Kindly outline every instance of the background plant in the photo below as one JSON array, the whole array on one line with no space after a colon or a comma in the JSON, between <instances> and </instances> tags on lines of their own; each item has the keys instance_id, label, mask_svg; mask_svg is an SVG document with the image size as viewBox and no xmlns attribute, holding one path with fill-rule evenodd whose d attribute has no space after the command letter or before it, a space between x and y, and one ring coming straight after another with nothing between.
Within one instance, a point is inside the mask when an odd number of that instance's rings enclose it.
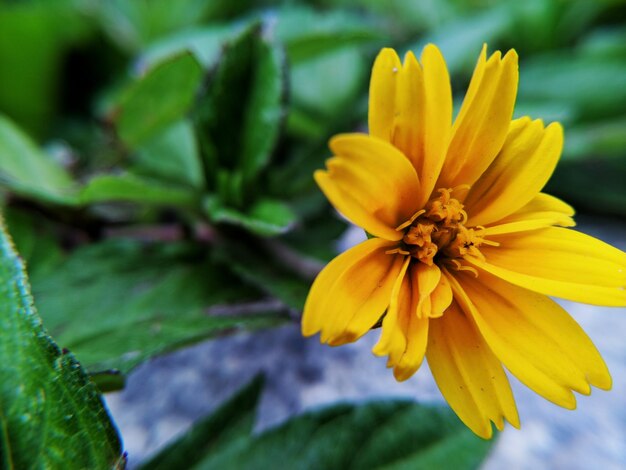
<instances>
[{"instance_id":1,"label":"background plant","mask_svg":"<svg viewBox=\"0 0 626 470\"><path fill-rule=\"evenodd\" d=\"M32 1L2 3L0 10L0 172L4 222L0 279L3 290L0 351L0 460L10 469L41 461L42 466L104 467L124 464L120 442L98 394L123 387L126 374L151 357L220 335L297 321L312 278L336 250L336 240L347 226L331 210L310 176L328 156L327 139L335 133L364 127L367 106L367 81L373 57L382 45L419 51L426 42L436 42L445 54L457 90L463 90L483 41L492 49L516 47L522 60L517 114L562 121L566 129L566 153L548 189L584 211L623 216L626 210L626 15L623 1L533 0L527 2L322 0L314 2L142 1ZM257 380L160 457L187 465L209 462L244 466L282 452L303 458L302 465L342 466L352 455L328 454L329 441L313 438L307 450L287 446L293 435L308 436L321 428L355 447L369 437L362 428L383 430L392 442L410 442L411 451L441 443L441 453L426 451L403 455L404 446L390 447L375 443L360 457L362 466L376 467L402 461L430 464L454 454L461 465L475 466L489 446L471 437L447 412L403 402L332 408L297 418L258 437L251 434L255 404L262 386ZM66 436L75 436L74 448L92 449L74 459L68 452ZM395 417L393 426L380 423L388 413ZM37 309L32 309L29 282ZM56 417L38 422L48 412Z\"/></svg>"}]
</instances>

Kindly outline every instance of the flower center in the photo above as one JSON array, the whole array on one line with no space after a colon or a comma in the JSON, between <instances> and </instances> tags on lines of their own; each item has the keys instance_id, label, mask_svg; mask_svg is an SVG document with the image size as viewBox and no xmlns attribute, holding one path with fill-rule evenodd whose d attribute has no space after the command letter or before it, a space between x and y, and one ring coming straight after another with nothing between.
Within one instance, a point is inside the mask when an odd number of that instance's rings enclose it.
<instances>
[{"instance_id":1,"label":"flower center","mask_svg":"<svg viewBox=\"0 0 626 470\"><path fill-rule=\"evenodd\" d=\"M473 229L468 229L464 225L467 220L467 214L463 209L463 205L458 199L451 197L453 190L441 188L436 192L440 195L431 199L422 211L418 212L406 225L405 232L402 242L403 246L402 251L408 252L411 256L428 265L432 265L436 259L446 259L457 265L456 258L461 258L468 254L483 258L478 248L481 244L487 242Z\"/></svg>"}]
</instances>

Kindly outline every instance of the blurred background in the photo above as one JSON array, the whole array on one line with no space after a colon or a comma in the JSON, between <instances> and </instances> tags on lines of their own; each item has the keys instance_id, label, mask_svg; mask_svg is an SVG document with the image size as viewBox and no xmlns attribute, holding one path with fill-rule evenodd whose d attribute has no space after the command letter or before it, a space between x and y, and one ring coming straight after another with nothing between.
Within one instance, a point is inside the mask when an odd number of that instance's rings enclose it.
<instances>
[{"instance_id":1,"label":"blurred background","mask_svg":"<svg viewBox=\"0 0 626 470\"><path fill-rule=\"evenodd\" d=\"M492 50L515 48L520 56L520 84L515 115L561 122L565 128L565 151L547 190L576 207L581 230L626 249L626 1L544 0L508 1L466 0L319 0L315 1L141 0L5 0L0 3L0 179L5 217L19 250L27 262L36 301L45 324L60 345L73 351L105 390L125 389L105 396L135 467L262 370L268 377L257 428L269 427L307 408L337 401L396 395L438 402L439 394L426 369L401 385L369 351L378 334L349 347L334 349L300 338L297 319L312 276L328 259L360 238L331 210L310 176L329 157L325 142L335 133L366 129L368 76L375 54L385 45L418 53L430 41L441 48L451 73L457 110L483 42ZM581 398L579 412L565 412L514 384L523 428L504 431L485 464L486 468L592 468L626 468L626 310L566 305L602 351L614 376L614 391ZM219 319L208 323L199 313L208 309ZM170 352L214 336L219 338L174 353ZM253 317L233 321L233 311Z\"/></svg>"}]
</instances>

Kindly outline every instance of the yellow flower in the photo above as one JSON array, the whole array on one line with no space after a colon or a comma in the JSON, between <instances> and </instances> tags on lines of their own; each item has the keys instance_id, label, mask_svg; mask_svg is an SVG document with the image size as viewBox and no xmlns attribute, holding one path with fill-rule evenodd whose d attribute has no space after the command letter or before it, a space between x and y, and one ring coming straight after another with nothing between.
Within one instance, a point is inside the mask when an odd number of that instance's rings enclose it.
<instances>
[{"instance_id":1,"label":"yellow flower","mask_svg":"<svg viewBox=\"0 0 626 470\"><path fill-rule=\"evenodd\" d=\"M333 259L316 279L307 298L301 330L307 336L321 332L321 341L336 346L357 340L382 321L382 333L373 353L387 358L397 380L406 380L418 370L425 356L442 394L463 422L484 439L492 436L492 421L501 431L505 419L519 428L519 416L503 366L532 390L556 404L572 410L577 405L572 391L589 394L591 385L605 390L611 387L611 377L600 354L578 324L547 295L598 305L626 305L626 254L594 238L572 230L574 211L569 205L541 191L557 164L563 145L563 130L557 122L546 126L539 120L512 119L518 80L517 54L512 50L502 57L499 51L488 57L484 46L461 108L453 124L451 90L447 67L437 47L426 45L419 62L410 51L402 63L393 49L383 49L374 63L370 87L369 134L342 134L329 141L334 156L327 161L327 170L314 173L318 185L338 211L373 237Z\"/></svg>"}]
</instances>

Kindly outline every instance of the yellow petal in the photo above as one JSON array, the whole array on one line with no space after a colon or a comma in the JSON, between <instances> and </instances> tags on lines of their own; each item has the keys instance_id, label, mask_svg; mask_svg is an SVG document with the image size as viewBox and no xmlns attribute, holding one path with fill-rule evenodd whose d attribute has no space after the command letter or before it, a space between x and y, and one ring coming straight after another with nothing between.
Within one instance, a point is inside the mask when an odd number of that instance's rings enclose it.
<instances>
[{"instance_id":1,"label":"yellow petal","mask_svg":"<svg viewBox=\"0 0 626 470\"><path fill-rule=\"evenodd\" d=\"M493 236L489 239L500 243L499 247L481 246L481 251L487 260L466 257L467 261L480 268L509 282L536 292L590 304L613 306L626 306L626 253L587 235L565 228L552 227L538 230Z\"/></svg>"},{"instance_id":2,"label":"yellow petal","mask_svg":"<svg viewBox=\"0 0 626 470\"><path fill-rule=\"evenodd\" d=\"M446 276L442 275L437 286L430 296L431 302L431 310L429 316L435 318L442 316L453 300L453 295L450 284Z\"/></svg>"},{"instance_id":3,"label":"yellow petal","mask_svg":"<svg viewBox=\"0 0 626 470\"><path fill-rule=\"evenodd\" d=\"M513 285L481 271L478 278L460 272L452 282L455 295L465 312L473 317L481 333L494 353L519 380L538 393L554 403L569 409L575 408L576 401L570 390L585 394L590 394L589 384L608 390L611 385L611 379L606 366L595 346L576 322L557 304L547 297Z\"/></svg>"},{"instance_id":4,"label":"yellow petal","mask_svg":"<svg viewBox=\"0 0 626 470\"><path fill-rule=\"evenodd\" d=\"M500 364L473 325L454 302L441 318L430 320L427 359L436 382L443 395L457 415L474 433L486 439L492 436L491 420L499 429L503 428L505 418L514 426L519 428L519 418L508 380Z\"/></svg>"},{"instance_id":5,"label":"yellow petal","mask_svg":"<svg viewBox=\"0 0 626 470\"><path fill-rule=\"evenodd\" d=\"M421 68L413 53L409 51L406 55L403 65L398 74L395 103L395 117L392 138L393 145L399 149L411 162L419 174L423 152L424 138L424 81Z\"/></svg>"},{"instance_id":6,"label":"yellow petal","mask_svg":"<svg viewBox=\"0 0 626 470\"><path fill-rule=\"evenodd\" d=\"M545 130L540 120L532 121L526 117L512 122L502 149L489 167L472 187L464 202L468 217L467 225L487 225L517 211L531 201L548 181L555 168L563 147L563 129L558 123L552 123Z\"/></svg>"},{"instance_id":7,"label":"yellow petal","mask_svg":"<svg viewBox=\"0 0 626 470\"><path fill-rule=\"evenodd\" d=\"M381 356L388 355L390 363L395 363L403 353L406 347L406 339L400 324L406 315L406 311L410 310L412 302L411 295L411 284L408 276L405 275L411 258L407 256L392 289L389 306L382 323L382 333L378 342L374 347L372 351L375 355Z\"/></svg>"},{"instance_id":8,"label":"yellow petal","mask_svg":"<svg viewBox=\"0 0 626 470\"><path fill-rule=\"evenodd\" d=\"M452 112L452 95L449 75L444 59L436 46L429 44L424 49L421 56L425 97L423 116L424 125L423 138L423 155L421 165L416 166L420 178L421 188L419 206L425 205L434 189L440 173L448 146L451 132Z\"/></svg>"},{"instance_id":9,"label":"yellow petal","mask_svg":"<svg viewBox=\"0 0 626 470\"><path fill-rule=\"evenodd\" d=\"M438 266L434 264L430 266L420 262L413 268L416 278L418 289L417 317L424 318L430 316L431 310L431 303L430 301L431 295L437 287L441 278L441 272ZM426 299L428 300L427 305L424 305Z\"/></svg>"},{"instance_id":10,"label":"yellow petal","mask_svg":"<svg viewBox=\"0 0 626 470\"><path fill-rule=\"evenodd\" d=\"M463 184L473 184L488 167L502 147L505 140L511 119L517 90L518 76L517 54L511 49L502 60L499 50L486 61L484 48L469 86L468 92L453 126L452 137L437 187L453 187Z\"/></svg>"},{"instance_id":11,"label":"yellow petal","mask_svg":"<svg viewBox=\"0 0 626 470\"><path fill-rule=\"evenodd\" d=\"M388 367L394 367L394 376L399 381L407 380L419 369L425 354L428 336L428 318L420 319L416 314L417 304L419 297L418 282L414 264L409 267L410 259L407 259L405 266L409 268L408 272L401 274L395 284L390 305L382 325L383 331L380 339L373 349L374 354L381 356L389 354Z\"/></svg>"},{"instance_id":12,"label":"yellow petal","mask_svg":"<svg viewBox=\"0 0 626 470\"><path fill-rule=\"evenodd\" d=\"M361 212L365 211L395 232L395 228L410 218L419 208L415 198L419 188L418 178L410 163L403 154L390 144L379 139L363 134L341 134L330 140L330 148L338 156L328 161L328 175L343 193L358 204ZM371 231L364 225L359 224L350 213L340 208L341 200L336 203L331 199L332 203L351 220L375 235L397 241L402 235L385 230L385 235Z\"/></svg>"},{"instance_id":13,"label":"yellow petal","mask_svg":"<svg viewBox=\"0 0 626 470\"><path fill-rule=\"evenodd\" d=\"M391 143L394 122L396 89L399 72L401 68L400 60L395 51L389 47L381 50L374 63L370 82L369 101L369 113L368 117L370 134Z\"/></svg>"},{"instance_id":14,"label":"yellow petal","mask_svg":"<svg viewBox=\"0 0 626 470\"><path fill-rule=\"evenodd\" d=\"M328 171L318 170L314 176L319 186L336 209L351 221L373 235L390 240L398 240L402 238L402 233L394 229L411 217L417 210L415 195L419 186L416 174L411 165L401 153L391 145L380 140L361 134L338 135L330 141L331 148L338 156L327 161Z\"/></svg>"},{"instance_id":15,"label":"yellow petal","mask_svg":"<svg viewBox=\"0 0 626 470\"><path fill-rule=\"evenodd\" d=\"M572 227L576 225L573 219L574 211L572 207L557 198L544 193L539 193L528 203L517 211L494 223L481 232L481 235L487 236L531 230L553 226Z\"/></svg>"},{"instance_id":16,"label":"yellow petal","mask_svg":"<svg viewBox=\"0 0 626 470\"><path fill-rule=\"evenodd\" d=\"M384 240L373 238L351 248L333 259L320 273L315 280L311 288L305 304L302 321L302 335L311 336L321 331L328 331L334 319L332 315L334 300L329 295L333 290L342 277L345 273L357 266L365 265L371 257L377 257L379 253L391 248L393 244ZM393 257L387 254L389 260ZM326 308L327 304L330 304L330 308Z\"/></svg>"}]
</instances>

